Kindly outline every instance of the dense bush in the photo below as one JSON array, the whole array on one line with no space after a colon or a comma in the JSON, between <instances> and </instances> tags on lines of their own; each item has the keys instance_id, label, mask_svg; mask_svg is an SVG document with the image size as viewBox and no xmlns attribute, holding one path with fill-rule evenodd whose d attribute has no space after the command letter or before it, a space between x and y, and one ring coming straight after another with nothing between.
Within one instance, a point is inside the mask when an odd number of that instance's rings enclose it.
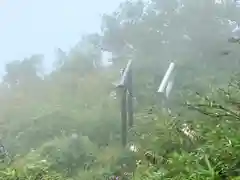
<instances>
[{"instance_id":1,"label":"dense bush","mask_svg":"<svg viewBox=\"0 0 240 180\"><path fill-rule=\"evenodd\" d=\"M240 151L239 147L240 143L240 136L238 128L239 124L239 97L235 95L238 94L240 89L239 76L231 82L227 89L220 89L211 96L199 96L199 100L194 103L188 104L189 108L193 109L199 112L195 119L187 119L184 121L178 117L166 118L159 117L156 121L150 120L144 125L145 129L140 129L139 133L146 135L146 139L143 140L145 148L149 146L154 153L155 151L155 157L160 161L154 166L155 170L151 167L147 172L151 174L147 177L150 179L226 179L240 177L239 155ZM189 132L194 131L186 135L181 129L183 128L180 125L184 123L188 124L189 128ZM138 172L142 177L145 173L140 167ZM151 134L146 130L151 128ZM146 142L150 144L147 146Z\"/></svg>"}]
</instances>

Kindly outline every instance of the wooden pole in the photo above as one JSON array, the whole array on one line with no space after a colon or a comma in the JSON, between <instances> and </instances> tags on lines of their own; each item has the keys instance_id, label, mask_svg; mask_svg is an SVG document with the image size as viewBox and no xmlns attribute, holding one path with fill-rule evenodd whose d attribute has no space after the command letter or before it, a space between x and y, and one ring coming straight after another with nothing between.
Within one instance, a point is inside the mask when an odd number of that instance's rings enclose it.
<instances>
[{"instance_id":1,"label":"wooden pole","mask_svg":"<svg viewBox=\"0 0 240 180\"><path fill-rule=\"evenodd\" d=\"M121 78L120 83L116 85L121 91L121 120L122 126L121 124L122 138L122 143L123 147L126 147L127 143L127 134L128 126L131 127L133 126L133 112L132 93L132 72L131 68L132 60L129 60L127 65L123 72L121 74ZM129 122L128 120L129 118Z\"/></svg>"},{"instance_id":2,"label":"wooden pole","mask_svg":"<svg viewBox=\"0 0 240 180\"><path fill-rule=\"evenodd\" d=\"M133 96L132 89L133 85L132 84L132 71L130 68L128 75L127 84L128 94L127 98L128 108L128 125L130 128L133 127L133 122L134 124L133 119Z\"/></svg>"}]
</instances>

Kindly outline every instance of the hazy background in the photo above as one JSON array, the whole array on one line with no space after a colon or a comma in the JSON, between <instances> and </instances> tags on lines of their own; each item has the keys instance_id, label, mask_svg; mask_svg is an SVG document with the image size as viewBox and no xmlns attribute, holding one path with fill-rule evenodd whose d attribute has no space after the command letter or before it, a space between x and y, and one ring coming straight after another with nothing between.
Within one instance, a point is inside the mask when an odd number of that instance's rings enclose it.
<instances>
[{"instance_id":1,"label":"hazy background","mask_svg":"<svg viewBox=\"0 0 240 180\"><path fill-rule=\"evenodd\" d=\"M67 51L79 41L82 35L93 32L100 32L101 14L110 12L117 8L121 0L104 0L98 1L90 0L86 1L80 0L64 0L60 1L54 0L43 0L39 1L27 0L3 0L0 5L0 75L3 75L4 71L4 64L12 60L21 60L33 54L45 54L45 65L47 72L51 67L52 61L55 57L55 49L60 48Z\"/></svg>"},{"instance_id":2,"label":"hazy background","mask_svg":"<svg viewBox=\"0 0 240 180\"><path fill-rule=\"evenodd\" d=\"M229 25L229 20L235 20L240 17L240 11L232 4L232 0L225 0L226 4L217 4L212 0L180 0L157 0L128 0L122 3L113 0L85 1L57 0L0 1L0 43L1 75L6 71L0 83L0 151L0 179L14 180L19 179L37 180L38 178L56 180L101 180L121 178L131 180L133 174L135 180L149 180L164 179L179 180L183 179L200 180L232 179L236 176L240 176L240 133L239 129L240 121L240 76L238 75L240 67L240 39L232 31L237 24ZM127 93L127 107L133 109L133 127L121 115L125 99L115 85L120 79L120 70L125 67L130 58L132 59L132 93ZM161 93L157 91L171 61L175 63L175 68L169 79L167 87ZM111 66L104 68L102 62L107 59L103 52L110 55ZM50 70L52 63L55 70L43 76L42 69ZM137 152L129 151L132 144L137 148ZM41 54L45 55L44 68L42 62L43 58ZM173 88L169 94L170 84Z\"/></svg>"}]
</instances>

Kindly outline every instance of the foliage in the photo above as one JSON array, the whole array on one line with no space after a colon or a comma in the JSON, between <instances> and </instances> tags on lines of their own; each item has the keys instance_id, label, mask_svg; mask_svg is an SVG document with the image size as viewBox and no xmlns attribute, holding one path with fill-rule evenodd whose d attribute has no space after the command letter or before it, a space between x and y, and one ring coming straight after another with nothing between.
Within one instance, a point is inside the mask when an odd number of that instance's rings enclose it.
<instances>
[{"instance_id":1,"label":"foliage","mask_svg":"<svg viewBox=\"0 0 240 180\"><path fill-rule=\"evenodd\" d=\"M45 180L66 180L61 174L51 171L49 173L48 169L48 165L44 162L36 162L33 164L28 164L23 167L19 168L21 169L12 168L8 168L3 171L0 172L0 178L6 180L15 180L20 179L18 180L23 180L27 179L32 180L40 179Z\"/></svg>"},{"instance_id":2,"label":"foliage","mask_svg":"<svg viewBox=\"0 0 240 180\"><path fill-rule=\"evenodd\" d=\"M189 107L194 109L204 115L198 115L196 119L185 121L194 133L187 136L180 130L180 125L184 123L184 121L178 118L163 120L165 119L160 120L165 122L159 127L159 120L154 122L150 121L144 125L151 129L151 135L147 134L142 130L138 130L145 135L144 146L146 146L146 142L150 143L147 145L157 154L155 156L159 159L160 163L156 165L157 171L149 173L149 179L227 179L240 176L239 172L240 168L239 163L239 151L240 135L238 130L239 122L238 104L239 100L236 96L239 91L239 77L234 79L226 90L221 89L218 93L214 92L215 98L200 96L196 104L188 104ZM139 168L139 174L143 175L141 168Z\"/></svg>"},{"instance_id":3,"label":"foliage","mask_svg":"<svg viewBox=\"0 0 240 180\"><path fill-rule=\"evenodd\" d=\"M12 160L10 164L1 164L0 179L70 179L99 180L116 178L153 180L162 179L216 179L237 178L239 174L239 150L240 135L238 131L239 119L239 75L233 77L229 85L227 83L233 72L239 71L239 45L235 43L229 43L230 29L228 19L234 19L231 6L224 6L215 4L208 0L184 0L180 1L168 0L152 0L148 2L142 1L128 1L121 3L118 9L111 14L105 14L102 19L102 34L90 34L82 38L77 45L68 52L64 52L60 49L56 52L55 69L49 74L42 74L42 64L43 56L35 55L6 64L6 73L0 86L0 133L2 142L11 156ZM128 146L124 150L121 146L120 110L120 96L114 86L119 77L119 70L124 67L129 58L133 59L133 93L135 116L135 123L133 128L129 129ZM177 68L174 87L166 105L172 110L170 115L163 111L160 95L156 92L161 80L170 61L174 61ZM108 67L103 66L102 50L110 52L112 56L113 65ZM131 144L135 145L139 151L133 152L128 149ZM195 133L189 135L189 129Z\"/></svg>"}]
</instances>

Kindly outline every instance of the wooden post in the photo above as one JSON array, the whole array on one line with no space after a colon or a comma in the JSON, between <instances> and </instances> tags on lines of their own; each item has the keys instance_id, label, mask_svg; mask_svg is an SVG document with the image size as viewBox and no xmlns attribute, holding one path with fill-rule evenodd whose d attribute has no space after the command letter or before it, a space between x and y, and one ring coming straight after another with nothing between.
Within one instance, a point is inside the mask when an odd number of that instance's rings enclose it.
<instances>
[{"instance_id":1,"label":"wooden post","mask_svg":"<svg viewBox=\"0 0 240 180\"><path fill-rule=\"evenodd\" d=\"M133 126L133 122L134 124L133 119L133 99L132 86L133 88L132 81L132 69L130 69L128 73L127 85L128 95L127 99L128 107L128 125L131 129Z\"/></svg>"},{"instance_id":2,"label":"wooden post","mask_svg":"<svg viewBox=\"0 0 240 180\"><path fill-rule=\"evenodd\" d=\"M121 96L122 94L121 105L121 115L122 131L122 143L123 147L126 147L127 141L127 112L126 101L127 90L124 86L122 89L122 93Z\"/></svg>"},{"instance_id":3,"label":"wooden post","mask_svg":"<svg viewBox=\"0 0 240 180\"><path fill-rule=\"evenodd\" d=\"M121 89L121 120L122 126L121 124L122 138L122 143L123 147L126 147L127 143L127 136L128 126L131 127L133 126L133 111L132 92L132 72L131 68L132 60L129 60L129 61L126 67L122 73L121 72L121 77L120 84L119 82L116 86ZM129 119L129 123L128 121Z\"/></svg>"},{"instance_id":4,"label":"wooden post","mask_svg":"<svg viewBox=\"0 0 240 180\"><path fill-rule=\"evenodd\" d=\"M162 80L158 90L157 93L158 91L161 95L161 97L162 105L163 109L167 110L168 113L170 113L170 110L168 106L168 99L170 92L171 92L174 81L174 77L175 71L174 73L175 67L175 63L171 62Z\"/></svg>"}]
</instances>

